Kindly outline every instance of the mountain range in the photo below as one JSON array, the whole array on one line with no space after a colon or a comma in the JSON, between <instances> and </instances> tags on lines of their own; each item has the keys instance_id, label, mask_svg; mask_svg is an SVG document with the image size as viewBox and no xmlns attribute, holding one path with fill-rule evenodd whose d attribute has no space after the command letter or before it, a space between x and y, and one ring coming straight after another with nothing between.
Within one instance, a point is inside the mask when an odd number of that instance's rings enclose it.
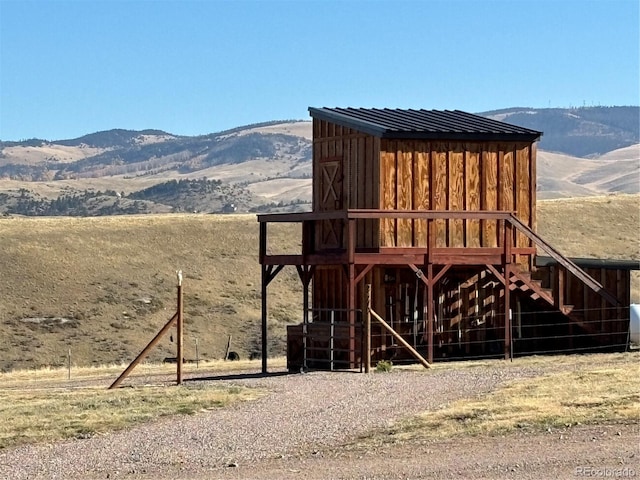
<instances>
[{"instance_id":1,"label":"mountain range","mask_svg":"<svg viewBox=\"0 0 640 480\"><path fill-rule=\"evenodd\" d=\"M173 212L177 211L212 212L306 210L310 209L312 141L311 122L299 120L265 122L201 136L180 136L159 130L136 131L117 129L89 134L75 139L53 141L34 139L16 142L0 141L0 213L26 215L92 215ZM544 132L538 151L538 198L556 198L606 194L620 192L637 194L640 190L640 107L586 107L574 109L513 108L479 113L484 116Z\"/></svg>"}]
</instances>

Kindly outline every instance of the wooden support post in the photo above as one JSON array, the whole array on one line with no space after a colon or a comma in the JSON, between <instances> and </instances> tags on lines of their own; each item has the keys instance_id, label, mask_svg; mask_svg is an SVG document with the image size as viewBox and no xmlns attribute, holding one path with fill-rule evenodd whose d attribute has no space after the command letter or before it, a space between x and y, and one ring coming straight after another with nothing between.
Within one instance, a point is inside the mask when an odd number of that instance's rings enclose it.
<instances>
[{"instance_id":1,"label":"wooden support post","mask_svg":"<svg viewBox=\"0 0 640 480\"><path fill-rule=\"evenodd\" d=\"M348 268L349 272L348 287L348 302L349 344L349 360L350 368L356 368L356 350L355 345L356 337L356 299L355 276L355 265L351 263Z\"/></svg>"},{"instance_id":2,"label":"wooden support post","mask_svg":"<svg viewBox=\"0 0 640 480\"><path fill-rule=\"evenodd\" d=\"M263 264L266 256L267 246L267 223L261 221L259 231L259 264Z\"/></svg>"},{"instance_id":3,"label":"wooden support post","mask_svg":"<svg viewBox=\"0 0 640 480\"><path fill-rule=\"evenodd\" d=\"M354 263L356 238L355 239L356 231L356 219L348 219L347 238L347 253L348 263Z\"/></svg>"},{"instance_id":4,"label":"wooden support post","mask_svg":"<svg viewBox=\"0 0 640 480\"><path fill-rule=\"evenodd\" d=\"M267 339L267 316L268 312L267 305L267 289L268 285L286 265L279 265L274 267L273 265L261 265L262 274L261 277L261 301L262 305L261 312L261 326L262 346L261 344L262 352L262 373L267 374L267 358L268 354L267 349L268 344Z\"/></svg>"},{"instance_id":5,"label":"wooden support post","mask_svg":"<svg viewBox=\"0 0 640 480\"><path fill-rule=\"evenodd\" d=\"M262 373L267 374L267 314L268 310L267 305L267 290L269 273L268 270L269 267L265 265L261 265L262 274L261 277L261 345L262 367Z\"/></svg>"},{"instance_id":6,"label":"wooden support post","mask_svg":"<svg viewBox=\"0 0 640 480\"><path fill-rule=\"evenodd\" d=\"M131 363L119 377L113 382L109 388L110 389L116 388L129 374L147 355L149 352L160 340L173 325L176 321L179 313L175 313L172 318L168 321L156 335L142 351Z\"/></svg>"},{"instance_id":7,"label":"wooden support post","mask_svg":"<svg viewBox=\"0 0 640 480\"><path fill-rule=\"evenodd\" d=\"M427 264L431 264L433 256L433 250L435 246L435 237L434 239L435 234L434 230L435 230L433 223L433 219L428 218L427 221L427 250L425 262Z\"/></svg>"},{"instance_id":8,"label":"wooden support post","mask_svg":"<svg viewBox=\"0 0 640 480\"><path fill-rule=\"evenodd\" d=\"M307 362L308 356L308 335L309 313L309 294L308 290L309 286L308 282L305 277L302 282L303 284L303 369L306 371L308 368Z\"/></svg>"},{"instance_id":9,"label":"wooden support post","mask_svg":"<svg viewBox=\"0 0 640 480\"><path fill-rule=\"evenodd\" d=\"M364 369L365 373L370 373L371 361L371 284L366 284L366 304L365 331L364 338L365 342L364 355Z\"/></svg>"},{"instance_id":10,"label":"wooden support post","mask_svg":"<svg viewBox=\"0 0 640 480\"><path fill-rule=\"evenodd\" d=\"M565 274L566 270L564 266L558 264L554 267L557 275L556 291L554 292L556 295L556 308L562 311L565 304Z\"/></svg>"},{"instance_id":11,"label":"wooden support post","mask_svg":"<svg viewBox=\"0 0 640 480\"><path fill-rule=\"evenodd\" d=\"M303 266L296 266L298 274L303 286L303 365L303 369L307 370L308 348L308 335L309 313L309 287L315 267L305 265Z\"/></svg>"},{"instance_id":12,"label":"wooden support post","mask_svg":"<svg viewBox=\"0 0 640 480\"><path fill-rule=\"evenodd\" d=\"M356 299L355 266L354 262L355 254L355 229L356 223L355 219L349 219L348 224L347 241L348 273L348 312L349 334L349 360L350 368L355 368L356 364L356 350L355 345L356 327Z\"/></svg>"},{"instance_id":13,"label":"wooden support post","mask_svg":"<svg viewBox=\"0 0 640 480\"><path fill-rule=\"evenodd\" d=\"M430 368L432 366L400 335L387 324L385 320L380 317L375 311L371 310L371 316L377 320L399 343L403 346L426 368Z\"/></svg>"},{"instance_id":14,"label":"wooden support post","mask_svg":"<svg viewBox=\"0 0 640 480\"><path fill-rule=\"evenodd\" d=\"M511 250L512 246L512 239L513 233L512 224L509 222L504 222L504 261L504 286L505 290L504 299L504 358L508 360L511 356L511 326L510 303L510 286L512 254Z\"/></svg>"},{"instance_id":15,"label":"wooden support post","mask_svg":"<svg viewBox=\"0 0 640 480\"><path fill-rule=\"evenodd\" d=\"M434 286L433 275L433 264L429 263L427 266L427 278L428 282L427 293L427 339L428 349L427 358L429 363L433 363L434 347L434 334L433 330L434 326L434 294L433 290Z\"/></svg>"},{"instance_id":16,"label":"wooden support post","mask_svg":"<svg viewBox=\"0 0 640 480\"><path fill-rule=\"evenodd\" d=\"M177 291L177 354L176 358L177 364L177 384L181 386L183 378L183 344L184 319L183 310L183 296L182 275L182 271L178 271L177 275L178 280Z\"/></svg>"}]
</instances>

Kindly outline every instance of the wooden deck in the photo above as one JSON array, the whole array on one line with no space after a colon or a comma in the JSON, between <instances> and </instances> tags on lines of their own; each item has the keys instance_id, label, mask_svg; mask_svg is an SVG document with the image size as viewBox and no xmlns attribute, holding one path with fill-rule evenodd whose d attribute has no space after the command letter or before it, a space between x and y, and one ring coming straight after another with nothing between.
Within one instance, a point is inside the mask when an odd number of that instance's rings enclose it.
<instances>
[{"instance_id":1,"label":"wooden deck","mask_svg":"<svg viewBox=\"0 0 640 480\"><path fill-rule=\"evenodd\" d=\"M422 301L426 321L425 336L428 340L427 359L432 363L434 348L434 288L457 268L484 269L502 286L502 293L497 296L492 307L501 318L509 319L511 315L510 294L503 293L517 290L535 300L541 300L583 328L585 324L583 319L571 313L572 306L566 304L562 285L568 275L584 286L585 291L596 297L603 310L610 307L620 307L621 302L599 282L555 249L518 218L513 211L465 211L371 210L356 209L339 211L257 215L260 226L259 261L262 269L263 329L263 369L266 373L267 297L267 286L285 265L295 266L303 284L303 326L309 323L309 287L314 277L314 303L329 289L334 291L330 295L334 307L343 309L346 313L344 321L348 325L349 353L348 363L352 369L357 365L356 316L364 283L374 283L374 303L379 311L384 312L385 286L378 276L376 281L371 273L387 267L409 268L426 291ZM358 246L359 228L371 229L371 224L400 220L413 224L420 222L426 229L426 246L367 247ZM496 228L498 241L472 246L460 246L459 239L450 239L448 235L438 241L438 223L462 221L462 224L492 222ZM300 252L271 255L269 245L269 223L301 223L302 238ZM551 288L543 288L541 282L532 279L534 257L539 249L557 261L558 279L551 282ZM512 355L512 325L508 319L500 326L505 359ZM317 234L319 230L327 231L327 224L332 230L333 247L326 248L327 242Z\"/></svg>"}]
</instances>

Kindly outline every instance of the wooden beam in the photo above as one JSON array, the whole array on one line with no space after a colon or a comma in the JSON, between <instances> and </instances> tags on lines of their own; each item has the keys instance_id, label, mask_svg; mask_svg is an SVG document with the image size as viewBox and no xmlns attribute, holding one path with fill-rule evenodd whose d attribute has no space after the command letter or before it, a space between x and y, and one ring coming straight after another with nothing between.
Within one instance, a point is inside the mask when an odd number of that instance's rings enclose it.
<instances>
[{"instance_id":1,"label":"wooden beam","mask_svg":"<svg viewBox=\"0 0 640 480\"><path fill-rule=\"evenodd\" d=\"M177 384L181 386L183 379L183 362L184 358L183 349L184 341L183 343L184 322L183 299L182 272L178 274L179 279L177 289L177 318L176 322L177 326L176 338L177 344L177 354L176 358L177 364Z\"/></svg>"},{"instance_id":2,"label":"wooden beam","mask_svg":"<svg viewBox=\"0 0 640 480\"><path fill-rule=\"evenodd\" d=\"M489 263L500 264L502 255L497 254L493 255L478 255L456 254L443 254L437 255L436 253L431 259L433 264L442 265L448 264L459 265L483 265Z\"/></svg>"},{"instance_id":3,"label":"wooden beam","mask_svg":"<svg viewBox=\"0 0 640 480\"><path fill-rule=\"evenodd\" d=\"M356 286L364 277L375 265L376 264L367 264L363 269L356 277L355 280Z\"/></svg>"},{"instance_id":4,"label":"wooden beam","mask_svg":"<svg viewBox=\"0 0 640 480\"><path fill-rule=\"evenodd\" d=\"M505 278L500 273L494 266L490 264L486 264L486 266L500 282L504 284L505 282Z\"/></svg>"},{"instance_id":5,"label":"wooden beam","mask_svg":"<svg viewBox=\"0 0 640 480\"><path fill-rule=\"evenodd\" d=\"M431 281L432 285L435 285L450 268L452 265L450 264L446 264L448 265L445 265Z\"/></svg>"},{"instance_id":6,"label":"wooden beam","mask_svg":"<svg viewBox=\"0 0 640 480\"><path fill-rule=\"evenodd\" d=\"M356 225L355 219L349 219L347 227L347 263L354 263L355 246L356 242L356 236L355 238L356 233L355 229Z\"/></svg>"},{"instance_id":7,"label":"wooden beam","mask_svg":"<svg viewBox=\"0 0 640 480\"><path fill-rule=\"evenodd\" d=\"M259 230L259 264L263 264L266 256L267 248L267 223L260 223Z\"/></svg>"},{"instance_id":8,"label":"wooden beam","mask_svg":"<svg viewBox=\"0 0 640 480\"><path fill-rule=\"evenodd\" d=\"M177 311L173 316L161 329L142 351L131 363L125 370L107 389L112 389L117 387L143 359L147 356L149 352L160 340L173 325L176 322L178 315Z\"/></svg>"},{"instance_id":9,"label":"wooden beam","mask_svg":"<svg viewBox=\"0 0 640 480\"><path fill-rule=\"evenodd\" d=\"M392 327L374 311L370 309L371 316L377 320L398 342L408 350L411 354L415 358L426 368L430 368L431 366L411 345L404 340L404 338L391 328Z\"/></svg>"},{"instance_id":10,"label":"wooden beam","mask_svg":"<svg viewBox=\"0 0 640 480\"><path fill-rule=\"evenodd\" d=\"M557 264L554 268L556 272L556 277L555 281L556 285L555 289L556 307L561 310L565 304L565 275L566 269L561 265Z\"/></svg>"},{"instance_id":11,"label":"wooden beam","mask_svg":"<svg viewBox=\"0 0 640 480\"><path fill-rule=\"evenodd\" d=\"M271 282L284 267L286 265L267 265L267 285Z\"/></svg>"},{"instance_id":12,"label":"wooden beam","mask_svg":"<svg viewBox=\"0 0 640 480\"><path fill-rule=\"evenodd\" d=\"M433 289L435 282L433 276L433 266L430 262L427 266L427 279L428 283L427 292L427 324L428 360L431 364L433 362L434 340L434 334L433 330L434 324L434 298Z\"/></svg>"},{"instance_id":13,"label":"wooden beam","mask_svg":"<svg viewBox=\"0 0 640 480\"><path fill-rule=\"evenodd\" d=\"M303 369L307 370L308 347L307 336L308 338L309 309L309 285L312 278L315 267L306 266L306 265L304 266L296 266L298 273L303 285L303 333L302 331L303 339Z\"/></svg>"},{"instance_id":14,"label":"wooden beam","mask_svg":"<svg viewBox=\"0 0 640 480\"><path fill-rule=\"evenodd\" d=\"M270 266L263 265L261 269L262 270L261 281L261 347L262 373L267 374L267 317L268 313L267 296L267 287L269 282Z\"/></svg>"},{"instance_id":15,"label":"wooden beam","mask_svg":"<svg viewBox=\"0 0 640 480\"><path fill-rule=\"evenodd\" d=\"M508 222L537 245L561 265L563 266L571 273L612 305L616 306L620 304L619 300L607 290L604 286L589 275L572 261L568 258L564 256L552 246L539 236L528 226L518 219L515 215L511 215Z\"/></svg>"},{"instance_id":16,"label":"wooden beam","mask_svg":"<svg viewBox=\"0 0 640 480\"><path fill-rule=\"evenodd\" d=\"M355 309L356 305L355 270L355 266L352 262L348 267L348 297L347 301L349 330L349 360L350 368L355 368L356 353L355 348L355 334L356 314Z\"/></svg>"},{"instance_id":17,"label":"wooden beam","mask_svg":"<svg viewBox=\"0 0 640 480\"><path fill-rule=\"evenodd\" d=\"M363 219L432 219L447 220L454 219L497 220L506 219L516 212L497 210L458 211L446 210L409 210L379 209L350 209L346 210L339 210L319 212L281 213L261 214L256 217L259 223L297 223L305 221Z\"/></svg>"},{"instance_id":18,"label":"wooden beam","mask_svg":"<svg viewBox=\"0 0 640 480\"><path fill-rule=\"evenodd\" d=\"M365 320L365 331L364 366L364 370L366 374L370 373L371 361L371 284L366 284L366 302L367 308Z\"/></svg>"},{"instance_id":19,"label":"wooden beam","mask_svg":"<svg viewBox=\"0 0 640 480\"><path fill-rule=\"evenodd\" d=\"M512 255L511 251L513 236L512 237L513 230L511 224L507 222L504 222L504 238L503 245L505 253L503 262L504 274L504 289L505 287L504 301L504 358L508 360L511 356L511 344L512 340L511 335L511 326L510 303L511 290L510 289L511 268Z\"/></svg>"},{"instance_id":20,"label":"wooden beam","mask_svg":"<svg viewBox=\"0 0 640 480\"><path fill-rule=\"evenodd\" d=\"M375 253L356 253L354 257L355 263L359 265L366 265L370 264L381 265L408 265L409 263L420 264L424 258L424 254L420 255L404 255L384 254L386 255Z\"/></svg>"},{"instance_id":21,"label":"wooden beam","mask_svg":"<svg viewBox=\"0 0 640 480\"><path fill-rule=\"evenodd\" d=\"M415 264L409 263L409 267L413 270L416 275L417 278L421 280L424 284L428 286L428 280L425 276L423 271L419 269Z\"/></svg>"}]
</instances>

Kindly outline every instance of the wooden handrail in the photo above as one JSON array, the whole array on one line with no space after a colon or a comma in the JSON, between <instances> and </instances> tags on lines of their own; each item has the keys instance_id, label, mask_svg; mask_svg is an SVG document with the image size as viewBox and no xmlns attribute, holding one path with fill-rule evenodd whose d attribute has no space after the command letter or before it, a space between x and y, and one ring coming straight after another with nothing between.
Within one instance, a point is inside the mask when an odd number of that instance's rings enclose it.
<instances>
[{"instance_id":1,"label":"wooden handrail","mask_svg":"<svg viewBox=\"0 0 640 480\"><path fill-rule=\"evenodd\" d=\"M291 223L327 220L384 219L404 219L427 220L453 219L460 220L504 220L506 226L507 222L520 232L591 289L615 307L621 305L620 301L605 289L601 284L548 243L518 218L514 212L489 210L467 211L421 210L392 210L370 209L350 209L337 211L266 214L258 215L258 221L263 225L270 222L287 222Z\"/></svg>"},{"instance_id":2,"label":"wooden handrail","mask_svg":"<svg viewBox=\"0 0 640 480\"><path fill-rule=\"evenodd\" d=\"M458 219L481 220L508 220L513 213L509 211L480 210L476 211L421 210L391 210L369 209L351 209L346 210L319 212L281 213L257 215L257 220L261 223L281 223L285 222L296 223L308 221L329 220L339 219L343 220L356 219L416 219L420 220L437 219Z\"/></svg>"},{"instance_id":3,"label":"wooden handrail","mask_svg":"<svg viewBox=\"0 0 640 480\"><path fill-rule=\"evenodd\" d=\"M572 261L563 255L520 220L514 214L510 214L509 221L517 230L543 249L550 256L591 289L610 303L615 306L621 305L620 301L606 290L602 284L601 284L588 274Z\"/></svg>"}]
</instances>

